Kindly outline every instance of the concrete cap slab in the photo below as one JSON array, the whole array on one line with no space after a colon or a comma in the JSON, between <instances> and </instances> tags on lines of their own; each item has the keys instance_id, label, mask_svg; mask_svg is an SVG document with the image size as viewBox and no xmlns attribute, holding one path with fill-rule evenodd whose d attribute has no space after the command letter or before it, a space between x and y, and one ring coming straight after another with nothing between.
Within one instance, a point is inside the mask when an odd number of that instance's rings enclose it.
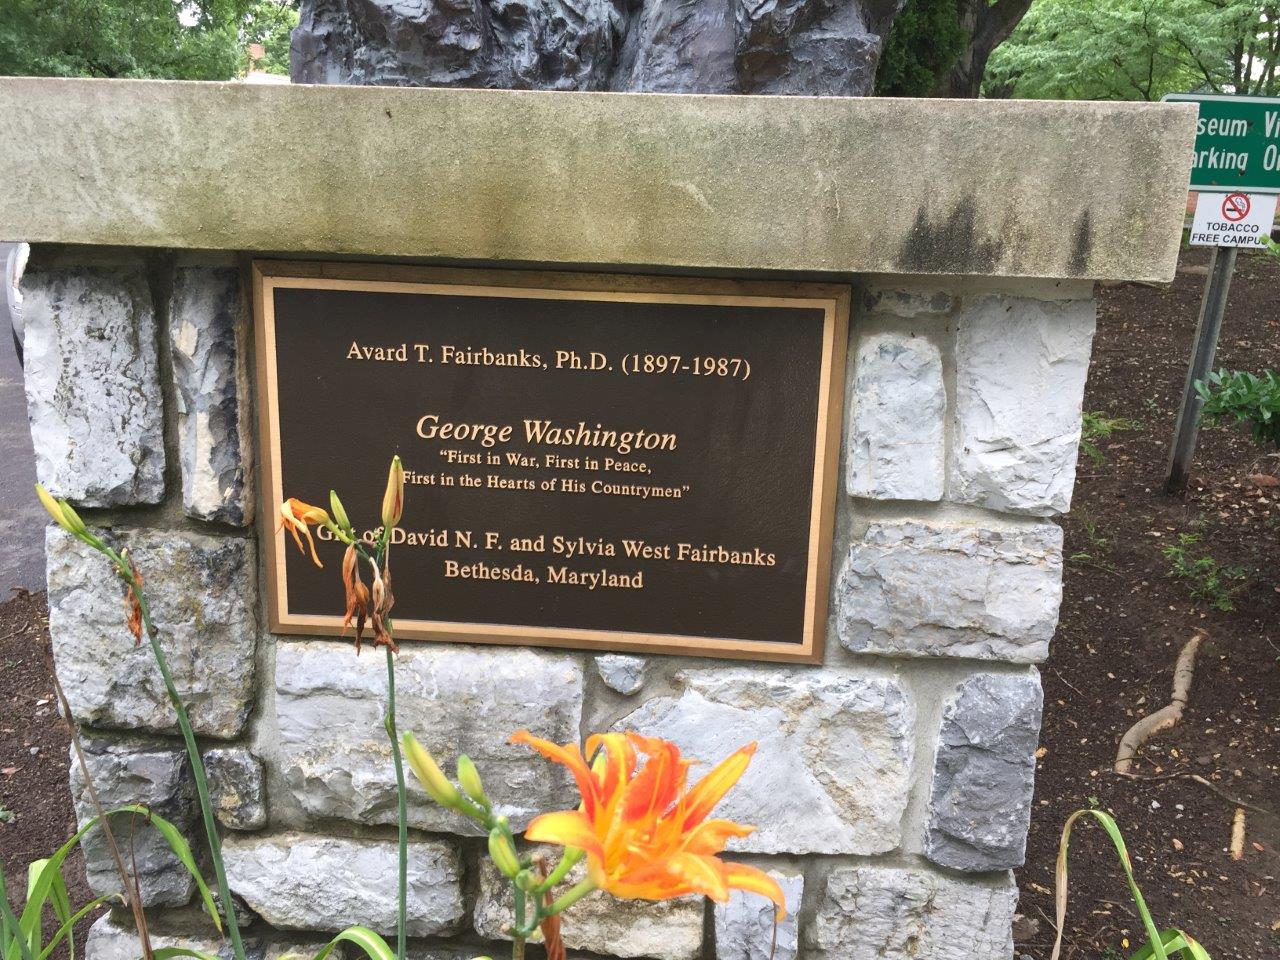
<instances>
[{"instance_id":1,"label":"concrete cap slab","mask_svg":"<svg viewBox=\"0 0 1280 960\"><path fill-rule=\"evenodd\" d=\"M1195 105L629 94L23 78L1 78L0 106L0 237L40 242L609 267L633 266L701 270L974 275L1167 281L1173 276L1185 206L1196 114Z\"/></svg>"}]
</instances>

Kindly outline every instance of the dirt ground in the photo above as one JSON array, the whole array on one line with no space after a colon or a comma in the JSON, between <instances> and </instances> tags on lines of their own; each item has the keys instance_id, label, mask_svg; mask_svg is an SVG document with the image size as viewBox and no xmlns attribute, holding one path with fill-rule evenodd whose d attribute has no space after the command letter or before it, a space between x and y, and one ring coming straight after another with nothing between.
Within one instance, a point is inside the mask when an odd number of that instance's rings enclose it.
<instances>
[{"instance_id":1,"label":"dirt ground","mask_svg":"<svg viewBox=\"0 0 1280 960\"><path fill-rule=\"evenodd\" d=\"M1061 624L1043 675L1047 703L1027 866L1019 874L1022 899L1017 954L1048 960L1053 934L1053 873L1060 827L1071 811L1093 803L1114 813L1126 836L1136 872L1158 924L1185 928L1203 942L1216 960L1266 960L1280 955L1280 818L1247 809L1244 859L1235 862L1227 851L1235 805L1220 794L1274 811L1280 806L1280 488L1270 479L1280 472L1280 458L1265 455L1242 433L1222 427L1202 430L1193 481L1185 499L1161 494L1168 443L1182 386L1208 257L1203 251L1184 251L1178 280L1168 289L1126 284L1101 289L1098 333L1084 409L1131 423L1098 443L1100 463L1082 454L1073 512L1065 522L1068 561ZM0 852L12 896L26 885L21 866L54 850L68 834L74 819L67 791L68 740L56 713L49 679L42 595L0 605L0 809ZM1083 823L1075 834L1065 956L1074 960L1117 960L1143 939L1117 860L1100 830ZM1240 258L1218 355L1219 365L1247 369L1280 368L1280 264L1248 253ZM1184 722L1150 742L1136 768L1141 780L1124 780L1110 772L1118 740L1135 719L1167 703L1176 654L1195 629L1206 630ZM1190 560L1208 557L1219 566L1218 600L1235 608L1221 611L1191 594L1192 583L1170 576L1171 561L1161 552L1187 533L1201 539L1184 547ZM75 902L88 899L80 863L68 870ZM1188 778L1200 775L1221 793Z\"/></svg>"},{"instance_id":2,"label":"dirt ground","mask_svg":"<svg viewBox=\"0 0 1280 960\"><path fill-rule=\"evenodd\" d=\"M1189 491L1183 499L1162 494L1168 446L1183 385L1208 259L1207 250L1183 251L1177 281L1166 289L1132 284L1104 288L1084 409L1134 424L1097 441L1102 463L1082 454L1072 512L1066 520L1066 577L1060 627L1042 671L1046 702L1027 868L1020 871L1021 911L1039 930L1018 944L1019 953L1046 960L1052 944L1054 862L1062 823L1073 810L1093 803L1113 813L1125 835L1140 885L1158 925L1182 927L1202 942L1215 960L1266 960L1280 956L1280 818L1246 809L1244 859L1235 862L1228 853L1235 805L1186 775L1198 775L1232 798L1280 811L1280 486L1280 459L1260 449L1244 432L1223 427L1202 429ZM1083 823L1073 832L1071 886L1064 957L1106 960L1127 955L1144 939L1117 859L1102 831ZM1215 365L1248 370L1280 369L1280 265L1258 253L1240 254ZM1119 738L1135 720L1169 702L1175 656L1196 629L1206 630L1183 723L1151 740L1134 772L1150 780L1124 780L1111 772ZM1162 553L1182 535L1200 536L1185 549L1189 561L1209 557L1221 569L1218 596L1235 609L1226 612L1192 596L1190 582L1170 576L1171 560Z\"/></svg>"},{"instance_id":3,"label":"dirt ground","mask_svg":"<svg viewBox=\"0 0 1280 960\"><path fill-rule=\"evenodd\" d=\"M25 901L26 865L53 854L77 828L68 787L69 733L58 715L50 671L45 594L23 595L0 605L0 857L11 902L17 913ZM77 849L67 860L63 871L72 904L79 906L94 898L85 881L82 857ZM77 925L76 947L78 951L96 912ZM44 923L47 937L58 928L50 914Z\"/></svg>"}]
</instances>

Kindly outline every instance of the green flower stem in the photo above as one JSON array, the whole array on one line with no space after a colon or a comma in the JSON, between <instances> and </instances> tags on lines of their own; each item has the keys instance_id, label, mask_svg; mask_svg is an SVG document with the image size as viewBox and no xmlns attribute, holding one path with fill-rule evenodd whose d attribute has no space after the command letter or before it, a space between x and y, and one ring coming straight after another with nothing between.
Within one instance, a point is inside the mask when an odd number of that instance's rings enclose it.
<instances>
[{"instance_id":1,"label":"green flower stem","mask_svg":"<svg viewBox=\"0 0 1280 960\"><path fill-rule=\"evenodd\" d=\"M407 951L407 798L402 756L397 732L396 713L394 657L391 648L386 647L387 676L387 710L385 718L385 728L391 744L397 785L398 817L398 905L397 960L405 960Z\"/></svg>"},{"instance_id":2,"label":"green flower stem","mask_svg":"<svg viewBox=\"0 0 1280 960\"><path fill-rule=\"evenodd\" d=\"M525 942L528 934L525 929L526 898L525 891L514 885L514 907L515 921L512 932L513 938L512 956L513 960L524 960ZM537 921L537 911L535 906L534 926Z\"/></svg>"},{"instance_id":3,"label":"green flower stem","mask_svg":"<svg viewBox=\"0 0 1280 960\"><path fill-rule=\"evenodd\" d=\"M138 602L149 643L163 679L168 696L176 714L193 772L213 868L235 960L245 960L245 953L227 880L221 853L221 845L211 805L205 769L186 709L176 689L164 655L158 641L159 632L151 618L149 607L140 586L127 566L116 557L118 568L133 590Z\"/></svg>"},{"instance_id":4,"label":"green flower stem","mask_svg":"<svg viewBox=\"0 0 1280 960\"><path fill-rule=\"evenodd\" d=\"M552 915L560 913L567 909L583 897L592 892L596 887L591 879L587 878L581 881L556 900L545 910L544 915Z\"/></svg>"}]
</instances>

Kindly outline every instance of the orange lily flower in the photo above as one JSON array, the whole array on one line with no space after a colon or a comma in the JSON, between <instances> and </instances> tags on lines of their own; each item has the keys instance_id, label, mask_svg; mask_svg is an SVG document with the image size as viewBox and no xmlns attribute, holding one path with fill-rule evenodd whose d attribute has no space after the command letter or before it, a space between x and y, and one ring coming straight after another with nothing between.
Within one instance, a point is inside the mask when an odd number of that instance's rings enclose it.
<instances>
[{"instance_id":1,"label":"orange lily flower","mask_svg":"<svg viewBox=\"0 0 1280 960\"><path fill-rule=\"evenodd\" d=\"M580 849L587 855L589 877L596 886L620 898L662 900L697 893L723 903L733 888L762 894L777 906L779 920L786 914L781 887L763 871L717 858L731 838L748 836L756 828L721 819L708 819L712 810L745 771L757 747L751 742L724 760L690 788L686 778L693 761L681 757L678 747L668 741L627 733L598 734L587 739L586 750L595 760L589 767L576 744L561 746L520 731L510 738L569 768L583 797L580 809L545 814L534 819L525 832L526 839ZM637 771L639 753L648 758Z\"/></svg>"},{"instance_id":2,"label":"orange lily flower","mask_svg":"<svg viewBox=\"0 0 1280 960\"><path fill-rule=\"evenodd\" d=\"M331 526L332 522L327 512L321 508L307 504L294 498L289 498L280 507L281 522L279 527L288 529L301 552L306 552L302 542L302 536L306 539L312 559L317 567L324 567L318 557L309 526L316 524Z\"/></svg>"}]
</instances>

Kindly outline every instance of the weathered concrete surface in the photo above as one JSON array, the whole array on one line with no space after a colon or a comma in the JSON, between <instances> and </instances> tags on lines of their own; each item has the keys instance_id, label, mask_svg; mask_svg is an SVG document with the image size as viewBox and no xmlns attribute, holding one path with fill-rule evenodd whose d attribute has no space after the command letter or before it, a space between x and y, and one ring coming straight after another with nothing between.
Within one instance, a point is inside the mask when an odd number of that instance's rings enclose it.
<instances>
[{"instance_id":1,"label":"weathered concrete surface","mask_svg":"<svg viewBox=\"0 0 1280 960\"><path fill-rule=\"evenodd\" d=\"M1187 104L1070 103L617 94L0 78L0 182L12 184L0 197L0 223L31 241L259 251L293 251L593 265L657 265L698 268L1171 280L1177 262L1196 111ZM899 215L883 216L889 194Z\"/></svg>"},{"instance_id":2,"label":"weathered concrete surface","mask_svg":"<svg viewBox=\"0 0 1280 960\"><path fill-rule=\"evenodd\" d=\"M622 0L484 0L470 3L388 0L305 0L291 46L291 72L294 82L571 90L635 90L669 92L864 95L871 93L883 40L904 0L789 0L748 5L737 0L650 0L644 4Z\"/></svg>"}]
</instances>

